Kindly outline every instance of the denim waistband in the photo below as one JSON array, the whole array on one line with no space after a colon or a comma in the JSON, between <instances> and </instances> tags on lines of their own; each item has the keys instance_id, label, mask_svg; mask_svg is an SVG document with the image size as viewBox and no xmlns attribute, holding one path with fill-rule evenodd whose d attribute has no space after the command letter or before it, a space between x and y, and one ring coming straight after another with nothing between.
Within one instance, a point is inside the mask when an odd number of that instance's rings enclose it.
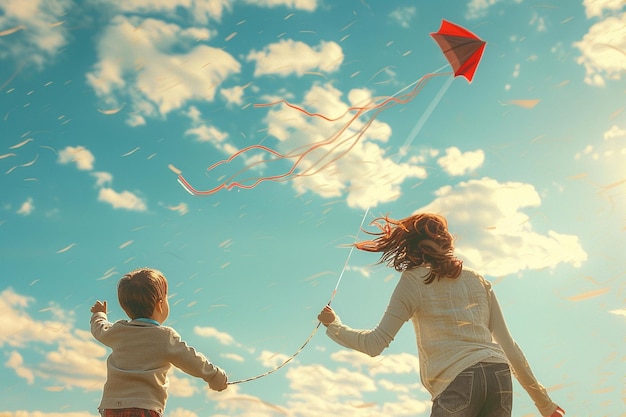
<instances>
[{"instance_id":1,"label":"denim waistband","mask_svg":"<svg viewBox=\"0 0 626 417\"><path fill-rule=\"evenodd\" d=\"M510 366L506 363L481 361L467 368L468 369L480 368L493 367L503 368L507 368Z\"/></svg>"}]
</instances>

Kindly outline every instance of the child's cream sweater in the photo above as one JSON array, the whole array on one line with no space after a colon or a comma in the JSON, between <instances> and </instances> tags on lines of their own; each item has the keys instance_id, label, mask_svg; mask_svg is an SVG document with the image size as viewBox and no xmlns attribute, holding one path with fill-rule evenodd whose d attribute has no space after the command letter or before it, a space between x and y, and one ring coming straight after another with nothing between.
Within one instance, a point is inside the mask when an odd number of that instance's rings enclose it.
<instances>
[{"instance_id":1,"label":"child's cream sweater","mask_svg":"<svg viewBox=\"0 0 626 417\"><path fill-rule=\"evenodd\" d=\"M211 387L222 387L226 377L225 372L208 361L206 357L182 341L180 335L172 328L139 321L130 321L122 320L112 324L108 322L106 314L99 312L91 316L91 332L96 339L113 350L107 360L107 377L99 409L141 408L155 410L162 415L165 408L168 384L167 373L172 365L193 376L204 379Z\"/></svg>"}]
</instances>

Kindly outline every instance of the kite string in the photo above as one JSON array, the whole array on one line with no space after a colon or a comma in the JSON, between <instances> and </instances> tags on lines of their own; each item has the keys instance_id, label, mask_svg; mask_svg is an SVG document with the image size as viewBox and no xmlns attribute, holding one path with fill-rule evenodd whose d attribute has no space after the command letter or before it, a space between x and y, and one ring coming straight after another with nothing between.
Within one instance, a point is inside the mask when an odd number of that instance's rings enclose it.
<instances>
[{"instance_id":1,"label":"kite string","mask_svg":"<svg viewBox=\"0 0 626 417\"><path fill-rule=\"evenodd\" d=\"M272 369L264 373L245 379L238 380L234 381L228 381L226 385L231 385L238 384L255 380L264 377L273 373L277 371L283 367L298 355L305 347L313 337L315 335L321 324L319 320L317 325L302 345L298 350L279 365Z\"/></svg>"},{"instance_id":2,"label":"kite string","mask_svg":"<svg viewBox=\"0 0 626 417\"><path fill-rule=\"evenodd\" d=\"M405 150L410 146L416 137L432 114L436 106L437 106L452 83L454 79L454 76L450 76L446 81L437 94L426 109L411 131L405 142L400 149ZM396 162L399 163L402 155L402 153Z\"/></svg>"},{"instance_id":3,"label":"kite string","mask_svg":"<svg viewBox=\"0 0 626 417\"><path fill-rule=\"evenodd\" d=\"M240 383L252 381L269 375L279 370L296 357L306 346L316 333L322 323L319 320L316 326L298 350L276 367L256 376L245 379L227 382L228 385L238 384ZM329 301L326 305L330 305L336 293L342 278L347 268L354 249L354 243L351 247L342 269L339 275L339 278L336 284ZM367 209L364 214L360 224L359 231L361 230L370 209ZM358 232L355 238L355 243L358 238Z\"/></svg>"},{"instance_id":4,"label":"kite string","mask_svg":"<svg viewBox=\"0 0 626 417\"><path fill-rule=\"evenodd\" d=\"M405 150L410 146L433 112L454 79L454 74L446 81L420 118L416 123L406 140L401 149ZM279 370L296 357L308 344L312 339L320 327L321 323L319 320L316 326L299 349L280 364L274 368L263 373L249 378L227 382L228 386L256 380L271 374ZM330 306L337 292L354 250L355 245L352 244L336 283L335 287L327 304ZM357 240L359 232L362 230L365 220L372 206L368 206L365 211L360 224L359 230L355 236L355 244ZM394 96L400 93L421 80L421 78L394 94ZM398 163L402 156L402 152L396 162Z\"/></svg>"},{"instance_id":5,"label":"kite string","mask_svg":"<svg viewBox=\"0 0 626 417\"><path fill-rule=\"evenodd\" d=\"M352 244L349 251L340 274L336 283L335 287L327 304L329 307L332 302L338 290L339 285L346 270L355 247L356 245ZM369 211L369 206L365 211L359 227L359 230L355 236L355 244L358 238L358 234L362 229L366 218Z\"/></svg>"},{"instance_id":6,"label":"kite string","mask_svg":"<svg viewBox=\"0 0 626 417\"><path fill-rule=\"evenodd\" d=\"M454 80L454 76L448 78L435 97L418 120L405 141L401 148L401 152L396 163L400 162L402 155L402 150L406 150L410 146L429 118ZM330 300L327 305L330 305L336 294L344 273L349 263L350 259L355 247L354 243L351 247L331 296ZM365 211L359 227L359 231L362 230L365 220L372 206L368 206ZM410 86L410 85L399 91L396 95ZM354 241L356 243L358 236L358 231ZM420 81L419 80L411 84L412 85ZM441 70L440 68L437 72Z\"/></svg>"}]
</instances>

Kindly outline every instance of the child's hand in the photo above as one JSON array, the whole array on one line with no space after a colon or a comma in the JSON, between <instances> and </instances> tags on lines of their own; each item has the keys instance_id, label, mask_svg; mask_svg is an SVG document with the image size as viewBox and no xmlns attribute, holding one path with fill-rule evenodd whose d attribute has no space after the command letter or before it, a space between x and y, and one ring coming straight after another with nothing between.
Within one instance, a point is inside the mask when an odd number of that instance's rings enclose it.
<instances>
[{"instance_id":1,"label":"child's hand","mask_svg":"<svg viewBox=\"0 0 626 417\"><path fill-rule=\"evenodd\" d=\"M331 323L336 319L336 315L331 307L327 305L323 309L318 316L318 320L325 326L327 326Z\"/></svg>"},{"instance_id":2,"label":"child's hand","mask_svg":"<svg viewBox=\"0 0 626 417\"><path fill-rule=\"evenodd\" d=\"M106 314L107 312L107 301L101 302L99 300L92 306L90 311L93 313L96 313L101 312Z\"/></svg>"},{"instance_id":3,"label":"child's hand","mask_svg":"<svg viewBox=\"0 0 626 417\"><path fill-rule=\"evenodd\" d=\"M214 388L212 388L216 391L220 392L228 388L228 384L227 383L228 379L229 378L225 377L223 384L219 385Z\"/></svg>"},{"instance_id":4,"label":"child's hand","mask_svg":"<svg viewBox=\"0 0 626 417\"><path fill-rule=\"evenodd\" d=\"M209 383L209 387L213 390L217 391L221 391L225 390L228 386L227 382L228 378L226 374L222 369L218 368L218 371L214 378Z\"/></svg>"}]
</instances>

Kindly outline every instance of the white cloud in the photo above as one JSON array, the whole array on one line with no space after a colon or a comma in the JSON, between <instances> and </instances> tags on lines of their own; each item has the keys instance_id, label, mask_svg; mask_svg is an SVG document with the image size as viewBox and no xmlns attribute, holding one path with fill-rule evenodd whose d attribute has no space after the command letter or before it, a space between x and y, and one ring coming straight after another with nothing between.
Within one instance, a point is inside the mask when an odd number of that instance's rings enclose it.
<instances>
[{"instance_id":1,"label":"white cloud","mask_svg":"<svg viewBox=\"0 0 626 417\"><path fill-rule=\"evenodd\" d=\"M357 370L362 371L376 366L381 360L384 356L372 357L359 351L342 349L331 354L331 359L337 362L349 364L356 368Z\"/></svg>"},{"instance_id":2,"label":"white cloud","mask_svg":"<svg viewBox=\"0 0 626 417\"><path fill-rule=\"evenodd\" d=\"M201 25L206 25L211 21L221 21L225 12L231 12L233 3L233 0L135 0L127 2L117 2L113 3L102 1L102 4L110 8L115 6L117 11L122 13L150 15L158 14L166 17L170 20L175 20L190 19L193 23ZM307 11L314 11L318 4L317 0L245 0L245 2L254 6L271 8L276 7L284 7ZM178 13L183 9L188 12L183 16Z\"/></svg>"},{"instance_id":3,"label":"white cloud","mask_svg":"<svg viewBox=\"0 0 626 417\"><path fill-rule=\"evenodd\" d=\"M603 160L604 161L613 159L626 155L626 130L616 125L612 125L603 135L604 141L595 145L586 145L582 150L575 153L573 158L576 160L580 160L584 157L588 157L595 161ZM620 162L618 158L618 164Z\"/></svg>"},{"instance_id":4,"label":"white cloud","mask_svg":"<svg viewBox=\"0 0 626 417\"><path fill-rule=\"evenodd\" d=\"M536 27L537 32L544 32L547 30L545 18L541 16L535 11L534 11L531 19L529 23L532 26Z\"/></svg>"},{"instance_id":5,"label":"white cloud","mask_svg":"<svg viewBox=\"0 0 626 417\"><path fill-rule=\"evenodd\" d=\"M484 152L480 150L464 152L462 153L458 147L450 147L445 150L445 155L439 158L437 162L449 175L456 176L464 175L472 172L483 165L485 158Z\"/></svg>"},{"instance_id":6,"label":"white cloud","mask_svg":"<svg viewBox=\"0 0 626 417\"><path fill-rule=\"evenodd\" d=\"M33 198L29 197L26 201L22 203L20 207L17 211L17 214L25 216L29 215L35 210Z\"/></svg>"},{"instance_id":7,"label":"white cloud","mask_svg":"<svg viewBox=\"0 0 626 417\"><path fill-rule=\"evenodd\" d=\"M73 5L73 0L5 0L0 3L0 28L7 30L11 28L16 29L14 33L0 37L0 60L7 62L13 60L21 62L25 60L33 63L40 67L44 66L47 60L55 56L61 48L67 44L68 28L63 21L63 17Z\"/></svg>"},{"instance_id":8,"label":"white cloud","mask_svg":"<svg viewBox=\"0 0 626 417\"><path fill-rule=\"evenodd\" d=\"M168 378L170 382L168 389L168 394L178 397L191 397L200 390L194 385L194 381L181 371L178 370L178 368L173 367L171 371L168 374Z\"/></svg>"},{"instance_id":9,"label":"white cloud","mask_svg":"<svg viewBox=\"0 0 626 417\"><path fill-rule=\"evenodd\" d=\"M31 369L27 368L23 366L23 357L16 351L12 351L6 363L5 361L5 366L14 370L16 375L27 380L28 384L33 384L35 378L34 374Z\"/></svg>"},{"instance_id":10,"label":"white cloud","mask_svg":"<svg viewBox=\"0 0 626 417\"><path fill-rule=\"evenodd\" d=\"M373 366L370 367L369 371L372 376L380 374L408 374L419 375L419 360L417 356L409 353L401 353L399 354L395 354L383 355L380 361Z\"/></svg>"},{"instance_id":11,"label":"white cloud","mask_svg":"<svg viewBox=\"0 0 626 417\"><path fill-rule=\"evenodd\" d=\"M178 212L181 216L186 214L189 212L189 208L187 204L182 202L175 206L164 206L169 210Z\"/></svg>"},{"instance_id":12,"label":"white cloud","mask_svg":"<svg viewBox=\"0 0 626 417\"><path fill-rule=\"evenodd\" d=\"M422 389L414 389L409 394L401 390L389 391L397 397L387 397L384 403L379 404L378 386L374 379L361 372L353 372L343 368L333 371L318 365L309 366L291 367L287 373L287 378L291 381L290 386L292 390L287 397L288 408L295 415L303 417L331 416L340 417L360 417L411 416L428 411L432 403ZM391 387L383 382L380 386L386 389Z\"/></svg>"},{"instance_id":13,"label":"white cloud","mask_svg":"<svg viewBox=\"0 0 626 417\"><path fill-rule=\"evenodd\" d=\"M98 201L106 202L116 209L124 209L134 211L146 211L147 207L144 201L140 197L129 191L118 192L109 187L113 178L112 174L102 171L97 172L92 172L91 175L96 178L96 187L99 187ZM67 147L58 152L58 162L62 164L74 163L79 170L92 170L94 166L95 158L91 152L82 146L73 147L68 145Z\"/></svg>"},{"instance_id":14,"label":"white cloud","mask_svg":"<svg viewBox=\"0 0 626 417\"><path fill-rule=\"evenodd\" d=\"M618 16L611 16L592 25L588 32L584 35L582 40L574 43L574 46L578 48L582 54L576 61L585 67L585 82L588 84L601 87L606 85L606 80L619 80L626 71L626 61L624 58L624 52L626 49L626 35L623 29L626 24L626 12Z\"/></svg>"},{"instance_id":15,"label":"white cloud","mask_svg":"<svg viewBox=\"0 0 626 417\"><path fill-rule=\"evenodd\" d=\"M514 78L518 78L520 74L520 64L515 64L514 70L512 74L512 75Z\"/></svg>"},{"instance_id":16,"label":"white cloud","mask_svg":"<svg viewBox=\"0 0 626 417\"><path fill-rule=\"evenodd\" d=\"M616 309L614 310L610 310L609 313L616 315L620 315L626 317L626 309Z\"/></svg>"},{"instance_id":17,"label":"white cloud","mask_svg":"<svg viewBox=\"0 0 626 417\"><path fill-rule=\"evenodd\" d=\"M201 122L202 121L201 117L201 113L197 107L192 105L186 110L181 112L185 115L190 118L192 122L197 123Z\"/></svg>"},{"instance_id":18,"label":"white cloud","mask_svg":"<svg viewBox=\"0 0 626 417\"><path fill-rule=\"evenodd\" d=\"M197 141L202 142L212 142L218 144L224 142L228 137L228 133L221 131L214 126L200 125L199 126L192 128L185 131L185 135L194 136Z\"/></svg>"},{"instance_id":19,"label":"white cloud","mask_svg":"<svg viewBox=\"0 0 626 417\"><path fill-rule=\"evenodd\" d=\"M289 39L281 39L278 43L274 43L267 46L261 51L252 51L247 55L247 60L256 62L254 74L256 76L276 74L283 76L294 74L300 76L307 72L316 71L333 72L338 70L343 61L344 56L341 47L335 42L327 42L323 41L317 46L312 47L302 42Z\"/></svg>"},{"instance_id":20,"label":"white cloud","mask_svg":"<svg viewBox=\"0 0 626 417\"><path fill-rule=\"evenodd\" d=\"M381 415L406 416L412 416L416 413L426 413L432 408L432 402L427 400L421 400L413 398L408 395L399 395L398 397L400 401L393 403L384 403Z\"/></svg>"},{"instance_id":21,"label":"white cloud","mask_svg":"<svg viewBox=\"0 0 626 417\"><path fill-rule=\"evenodd\" d=\"M58 152L58 162L62 164L74 163L79 170L92 170L95 159L94 155L88 150L82 146L68 146Z\"/></svg>"},{"instance_id":22,"label":"white cloud","mask_svg":"<svg viewBox=\"0 0 626 417\"><path fill-rule=\"evenodd\" d=\"M418 392L427 392L423 385L419 381L413 384L399 383L382 378L378 380L378 385L383 388L389 391L399 392L403 393Z\"/></svg>"},{"instance_id":23,"label":"white cloud","mask_svg":"<svg viewBox=\"0 0 626 417\"><path fill-rule=\"evenodd\" d=\"M56 350L47 353L43 362L37 366L38 368L37 373L45 378L49 378L52 374L57 382L68 388L75 387L79 387L88 390L98 390L102 388L106 373L106 368L101 357L94 357L92 352L100 347L91 341L91 334L81 335L84 339L80 341L84 348L69 346L74 339L69 338L59 345Z\"/></svg>"},{"instance_id":24,"label":"white cloud","mask_svg":"<svg viewBox=\"0 0 626 417\"><path fill-rule=\"evenodd\" d=\"M258 358L258 359L265 367L270 368L274 368L282 364L289 359L288 355L278 353L265 350L263 350Z\"/></svg>"},{"instance_id":25,"label":"white cloud","mask_svg":"<svg viewBox=\"0 0 626 417\"><path fill-rule=\"evenodd\" d=\"M176 408L176 409L167 412L170 417L198 417L198 415L192 411L180 408Z\"/></svg>"},{"instance_id":26,"label":"white cloud","mask_svg":"<svg viewBox=\"0 0 626 417\"><path fill-rule=\"evenodd\" d=\"M234 342L234 338L230 334L220 331L215 328L211 327L207 327L195 326L194 329L194 333L199 336L209 338L214 338L224 345L232 345Z\"/></svg>"},{"instance_id":27,"label":"white cloud","mask_svg":"<svg viewBox=\"0 0 626 417\"><path fill-rule=\"evenodd\" d=\"M231 75L240 72L240 64L224 50L197 43L197 28L186 29L174 24L150 18L116 16L105 31L97 46L99 59L92 72L87 74L88 83L109 106L117 106L123 102L130 102L132 111L129 121L133 126L145 123L145 118L163 116L186 105L189 101L196 100L212 101L220 84Z\"/></svg>"},{"instance_id":28,"label":"white cloud","mask_svg":"<svg viewBox=\"0 0 626 417\"><path fill-rule=\"evenodd\" d=\"M371 267L369 266L357 266L347 265L345 269L347 271L354 271L367 278L370 277L371 273Z\"/></svg>"},{"instance_id":29,"label":"white cloud","mask_svg":"<svg viewBox=\"0 0 626 417\"><path fill-rule=\"evenodd\" d=\"M588 145L582 150L584 151L577 152L574 156L575 160L579 160L583 157L582 156L591 154L594 150L594 148L592 145ZM593 159L597 159L599 158L599 154L595 153Z\"/></svg>"},{"instance_id":30,"label":"white cloud","mask_svg":"<svg viewBox=\"0 0 626 417\"><path fill-rule=\"evenodd\" d=\"M605 140L624 139L626 139L626 129L621 128L616 125L613 125L609 130L605 132L603 136Z\"/></svg>"},{"instance_id":31,"label":"white cloud","mask_svg":"<svg viewBox=\"0 0 626 417\"><path fill-rule=\"evenodd\" d=\"M39 310L39 312L48 312L51 314L55 321L73 323L75 322L75 315L74 311L67 311L61 308L60 305L53 301L49 301L48 306L43 309Z\"/></svg>"},{"instance_id":32,"label":"white cloud","mask_svg":"<svg viewBox=\"0 0 626 417\"><path fill-rule=\"evenodd\" d=\"M124 209L132 211L147 211L147 206L143 200L132 192L128 191L117 192L111 188L104 187L99 190L98 201L109 203L114 209Z\"/></svg>"},{"instance_id":33,"label":"white cloud","mask_svg":"<svg viewBox=\"0 0 626 417\"><path fill-rule=\"evenodd\" d=\"M112 174L111 174L107 172L93 172L92 174L96 179L96 186L99 187L103 187L112 183L113 178Z\"/></svg>"},{"instance_id":34,"label":"white cloud","mask_svg":"<svg viewBox=\"0 0 626 417\"><path fill-rule=\"evenodd\" d=\"M483 17L487 14L488 7L489 8L503 0L471 0L468 4L467 9L465 16L468 19L475 19Z\"/></svg>"},{"instance_id":35,"label":"white cloud","mask_svg":"<svg viewBox=\"0 0 626 417\"><path fill-rule=\"evenodd\" d=\"M376 386L373 380L369 377L359 372L350 371L344 368L340 368L336 371L332 371L320 365L305 365L307 366L293 367L287 371L287 378L291 381L290 386L293 390L312 395L323 397L329 402L336 401L341 397L361 399L366 392L372 392L376 390ZM336 388L341 386L341 390Z\"/></svg>"},{"instance_id":36,"label":"white cloud","mask_svg":"<svg viewBox=\"0 0 626 417\"><path fill-rule=\"evenodd\" d=\"M616 11L621 10L624 6L624 0L583 0L583 5L585 9L586 16L589 18L593 17L602 16L604 11Z\"/></svg>"},{"instance_id":37,"label":"white cloud","mask_svg":"<svg viewBox=\"0 0 626 417\"><path fill-rule=\"evenodd\" d=\"M578 268L587 258L587 254L581 246L577 236L563 234L550 230L544 235L533 230L531 218L521 210L530 207L538 207L541 203L540 197L532 185L518 182L509 182L501 183L489 177L461 183L454 187L446 185L437 191L435 200L427 206L420 208L418 212L429 211L444 214L449 220L451 231L457 238L455 244L457 254L465 261L467 266L479 270L486 275L502 276L528 269L554 268L561 263L568 263Z\"/></svg>"},{"instance_id":38,"label":"white cloud","mask_svg":"<svg viewBox=\"0 0 626 417\"><path fill-rule=\"evenodd\" d=\"M415 17L416 11L416 7L412 6L407 6L405 7L399 7L391 11L389 15L391 19L395 21L403 28L409 28L411 20Z\"/></svg>"},{"instance_id":39,"label":"white cloud","mask_svg":"<svg viewBox=\"0 0 626 417\"><path fill-rule=\"evenodd\" d=\"M153 15L157 14L165 17L169 20L177 20L190 19L192 23L203 25L207 25L211 20L219 22L222 18L225 11L231 11L232 0L228 0L135 0L127 2L116 2L112 3L107 1L101 0L102 5L110 9L115 8L117 12L129 14ZM188 11L183 16L178 13L182 10Z\"/></svg>"},{"instance_id":40,"label":"white cloud","mask_svg":"<svg viewBox=\"0 0 626 417\"><path fill-rule=\"evenodd\" d=\"M245 362L245 358L240 355L233 353L224 353L220 354L220 358L221 357L232 360L238 362Z\"/></svg>"},{"instance_id":41,"label":"white cloud","mask_svg":"<svg viewBox=\"0 0 626 417\"><path fill-rule=\"evenodd\" d=\"M230 88L225 88L220 90L220 95L225 99L227 103L231 104L240 105L243 103L243 96L245 89L241 86L237 86Z\"/></svg>"},{"instance_id":42,"label":"white cloud","mask_svg":"<svg viewBox=\"0 0 626 417\"><path fill-rule=\"evenodd\" d=\"M190 106L189 109L183 112L186 116L190 118L192 122L192 127L186 130L184 134L187 136L192 136L199 142L205 142L209 143L217 149L230 156L238 152L240 150L226 140L230 137L227 132L223 132L216 127L205 123L199 110L194 106ZM248 158L245 155L241 158L250 163Z\"/></svg>"},{"instance_id":43,"label":"white cloud","mask_svg":"<svg viewBox=\"0 0 626 417\"><path fill-rule=\"evenodd\" d=\"M373 358L360 352L352 350L341 350L331 354L331 358L336 361L351 364L361 371L364 367L370 375L374 376L378 374L419 374L419 361L417 356L406 353L384 355L380 355Z\"/></svg>"},{"instance_id":44,"label":"white cloud","mask_svg":"<svg viewBox=\"0 0 626 417\"><path fill-rule=\"evenodd\" d=\"M413 162L396 163L378 143L386 143L391 135L391 126L374 119L367 121L355 118L355 113L348 113L349 106L365 106L371 98L371 92L361 89L352 90L348 95L348 104L341 100L342 93L329 84L315 85L306 93L302 107L312 113L319 113L336 120L330 121L317 117L311 117L286 106L278 105L270 109L266 118L269 133L280 141L275 149L286 154L302 155L296 177L291 180L292 186L300 193L313 192L325 198L346 195L349 206L365 208L397 199L400 195L400 186L407 178L423 178L427 176L425 169ZM266 175L278 175L275 171Z\"/></svg>"},{"instance_id":45,"label":"white cloud","mask_svg":"<svg viewBox=\"0 0 626 417\"><path fill-rule=\"evenodd\" d=\"M282 6L294 9L297 9L307 11L314 11L317 7L317 0L245 0L247 4L252 4L257 6L272 7L277 7Z\"/></svg>"},{"instance_id":46,"label":"white cloud","mask_svg":"<svg viewBox=\"0 0 626 417\"><path fill-rule=\"evenodd\" d=\"M68 388L79 387L90 390L100 389L105 377L106 367L102 359L106 354L106 349L92 340L90 332L74 328L70 321L35 320L25 311L36 301L31 297L24 296L9 288L0 292L0 347L6 345L21 350L27 350L31 359L27 364L23 359L23 355L16 350L11 355L7 364L30 383L39 378L45 379ZM46 354L42 356L37 344L44 344L48 346ZM68 317L67 313L60 316Z\"/></svg>"},{"instance_id":47,"label":"white cloud","mask_svg":"<svg viewBox=\"0 0 626 417\"><path fill-rule=\"evenodd\" d=\"M209 19L220 21L223 15L224 11L230 11L233 3L232 0L206 0L202 1L194 1L191 13L193 19L200 24L204 24L208 23Z\"/></svg>"},{"instance_id":48,"label":"white cloud","mask_svg":"<svg viewBox=\"0 0 626 417\"><path fill-rule=\"evenodd\" d=\"M230 385L228 389L221 392L217 392L207 389L206 393L210 400L216 403L216 410L226 410L228 414L214 414L215 417L225 417L229 416L246 417L275 417L277 414L282 415L288 415L287 411L282 407L276 405L263 400L261 398L250 395L239 393L240 387L236 385Z\"/></svg>"},{"instance_id":49,"label":"white cloud","mask_svg":"<svg viewBox=\"0 0 626 417\"><path fill-rule=\"evenodd\" d=\"M36 322L23 310L35 300L33 298L21 295L16 293L10 288L3 290L0 294L0 346L7 344L14 347L20 347L33 340L39 340L39 338L49 336L54 340L59 337L51 329L60 328L62 324L55 322Z\"/></svg>"}]
</instances>

